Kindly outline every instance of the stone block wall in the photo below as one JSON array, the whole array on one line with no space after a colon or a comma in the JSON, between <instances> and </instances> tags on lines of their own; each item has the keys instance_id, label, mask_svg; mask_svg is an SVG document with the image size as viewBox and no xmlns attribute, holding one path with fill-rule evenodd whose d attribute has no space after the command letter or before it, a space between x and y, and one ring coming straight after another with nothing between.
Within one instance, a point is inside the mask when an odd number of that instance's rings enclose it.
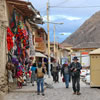
<instances>
[{"instance_id":1,"label":"stone block wall","mask_svg":"<svg viewBox=\"0 0 100 100\"><path fill-rule=\"evenodd\" d=\"M6 48L7 50L6 45L6 32L7 34L6 29L8 25L7 9L6 2L5 0L4 0L0 0L0 96L2 93L2 95L6 93L7 93L8 89L7 80L6 65L6 60L7 62L6 55Z\"/></svg>"}]
</instances>

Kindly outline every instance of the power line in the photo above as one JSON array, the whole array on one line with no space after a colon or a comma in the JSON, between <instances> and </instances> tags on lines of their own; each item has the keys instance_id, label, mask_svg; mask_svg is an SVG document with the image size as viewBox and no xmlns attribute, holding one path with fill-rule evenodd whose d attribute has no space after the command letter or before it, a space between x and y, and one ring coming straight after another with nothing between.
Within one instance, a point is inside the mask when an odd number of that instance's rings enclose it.
<instances>
[{"instance_id":1,"label":"power line","mask_svg":"<svg viewBox=\"0 0 100 100\"><path fill-rule=\"evenodd\" d=\"M63 0L65 1L61 2L55 6L61 5L67 2L68 1L70 0Z\"/></svg>"},{"instance_id":2,"label":"power line","mask_svg":"<svg viewBox=\"0 0 100 100\"><path fill-rule=\"evenodd\" d=\"M99 8L100 6L68 6L70 7L64 6L66 7L62 6L64 7L58 6L50 6L50 8Z\"/></svg>"}]
</instances>

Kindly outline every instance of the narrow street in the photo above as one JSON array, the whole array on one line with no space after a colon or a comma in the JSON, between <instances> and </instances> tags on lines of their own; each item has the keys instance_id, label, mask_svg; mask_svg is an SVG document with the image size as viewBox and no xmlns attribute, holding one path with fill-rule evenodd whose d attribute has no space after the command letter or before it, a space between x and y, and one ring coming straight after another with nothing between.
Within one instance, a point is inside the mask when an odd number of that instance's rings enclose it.
<instances>
[{"instance_id":1,"label":"narrow street","mask_svg":"<svg viewBox=\"0 0 100 100\"><path fill-rule=\"evenodd\" d=\"M45 96L44 97L40 95L38 97L37 95L34 91L34 93L31 92L27 93L29 92L25 93L24 92L22 93L10 93L6 96L5 100L52 100L50 99L55 100L100 100L100 89L94 88L90 88L89 85L87 85L81 81L81 91L82 95L78 96L77 95L73 95L72 92L71 84L70 83L70 87L71 88L67 89L63 86L65 86L63 82L62 84L61 80L59 83L53 83L54 88L52 89L46 89L45 94Z\"/></svg>"},{"instance_id":2,"label":"narrow street","mask_svg":"<svg viewBox=\"0 0 100 100\"><path fill-rule=\"evenodd\" d=\"M0 100L100 100L100 41L100 0L0 0L0 58ZM72 82L69 83L71 80L72 77Z\"/></svg>"}]
</instances>

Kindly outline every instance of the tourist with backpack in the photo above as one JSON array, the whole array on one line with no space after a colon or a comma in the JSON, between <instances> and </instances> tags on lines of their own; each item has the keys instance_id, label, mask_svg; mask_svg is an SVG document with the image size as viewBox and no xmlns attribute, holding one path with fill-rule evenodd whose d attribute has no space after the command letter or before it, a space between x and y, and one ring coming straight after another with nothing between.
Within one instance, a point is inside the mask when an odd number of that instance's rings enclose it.
<instances>
[{"instance_id":1,"label":"tourist with backpack","mask_svg":"<svg viewBox=\"0 0 100 100\"><path fill-rule=\"evenodd\" d=\"M46 72L45 68L43 67L41 62L39 62L38 65L38 67L35 72L37 76L37 95L40 95L40 86L41 88L41 92L43 96L45 95L44 92L44 75Z\"/></svg>"},{"instance_id":2,"label":"tourist with backpack","mask_svg":"<svg viewBox=\"0 0 100 100\"><path fill-rule=\"evenodd\" d=\"M63 64L63 66L61 70L61 77L63 73L63 81L65 82L66 88L69 88L69 81L70 75L69 77L70 74L69 67L67 63Z\"/></svg>"}]
</instances>

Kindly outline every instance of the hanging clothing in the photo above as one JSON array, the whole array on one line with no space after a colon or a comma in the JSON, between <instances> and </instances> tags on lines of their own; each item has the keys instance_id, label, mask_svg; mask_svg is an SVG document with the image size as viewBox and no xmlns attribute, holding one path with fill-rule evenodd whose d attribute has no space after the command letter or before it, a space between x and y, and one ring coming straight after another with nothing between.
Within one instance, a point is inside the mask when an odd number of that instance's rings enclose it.
<instances>
[{"instance_id":1,"label":"hanging clothing","mask_svg":"<svg viewBox=\"0 0 100 100\"><path fill-rule=\"evenodd\" d=\"M7 27L7 45L8 51L12 51L10 50L12 49L14 45L13 40L14 35L11 31L9 27Z\"/></svg>"},{"instance_id":2,"label":"hanging clothing","mask_svg":"<svg viewBox=\"0 0 100 100\"><path fill-rule=\"evenodd\" d=\"M32 38L32 34L33 33L29 32L29 41L30 51L30 55L32 58L35 54L35 51Z\"/></svg>"}]
</instances>

